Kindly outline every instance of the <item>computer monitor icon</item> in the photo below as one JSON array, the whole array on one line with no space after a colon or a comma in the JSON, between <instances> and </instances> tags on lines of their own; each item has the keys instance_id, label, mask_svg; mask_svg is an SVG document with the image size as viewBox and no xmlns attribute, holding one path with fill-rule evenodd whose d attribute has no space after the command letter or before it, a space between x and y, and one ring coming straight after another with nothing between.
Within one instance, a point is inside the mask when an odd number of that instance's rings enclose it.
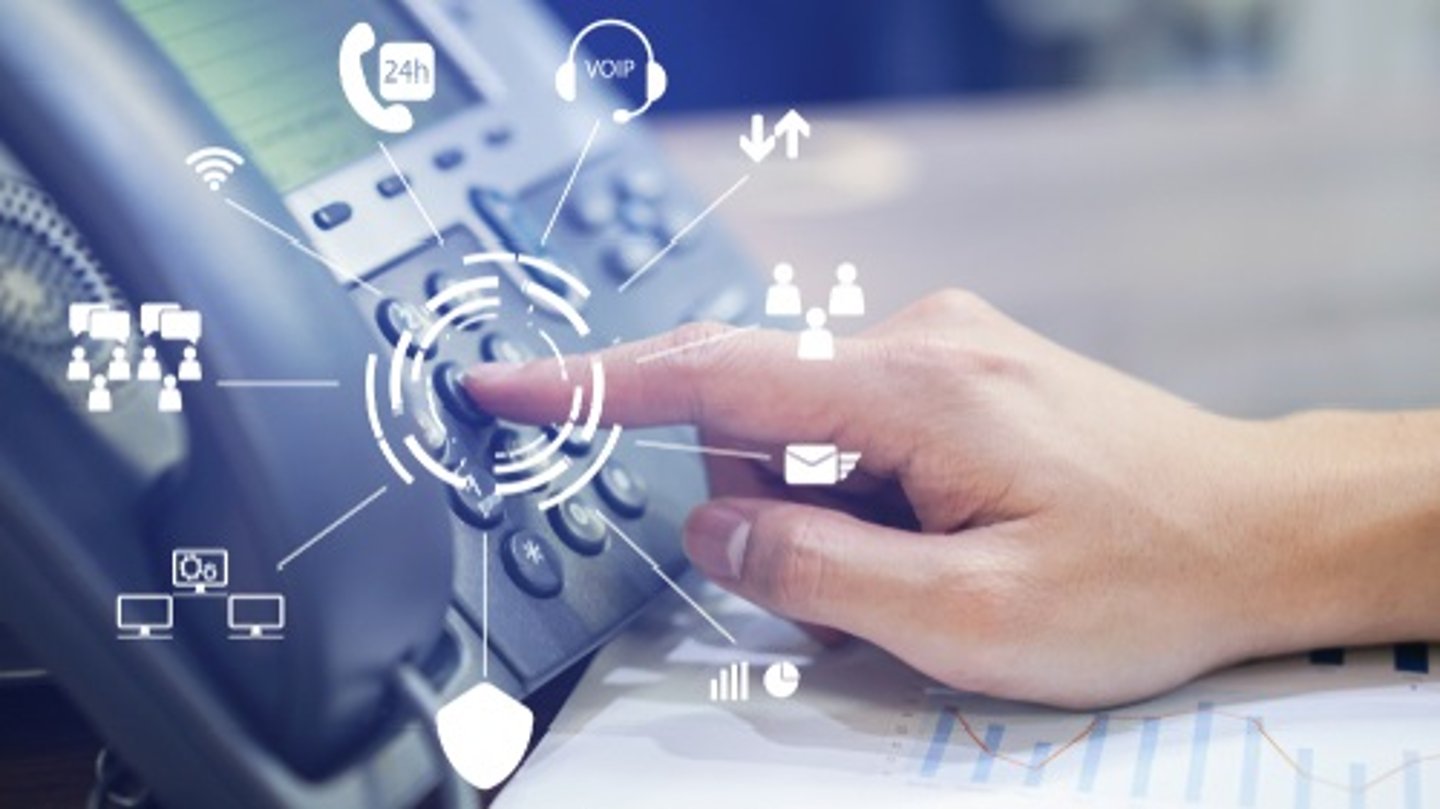
<instances>
[{"instance_id":1,"label":"computer monitor icon","mask_svg":"<svg viewBox=\"0 0 1440 809\"><path fill-rule=\"evenodd\" d=\"M172 585L178 591L189 591L181 594L206 595L215 590L223 590L228 584L228 550L216 548L177 548L172 551Z\"/></svg>"},{"instance_id":2,"label":"computer monitor icon","mask_svg":"<svg viewBox=\"0 0 1440 809\"><path fill-rule=\"evenodd\" d=\"M137 640L144 639L167 640L171 637L166 633L173 628L173 596L162 594L120 594L116 600L116 625L120 633L118 637L123 640Z\"/></svg>"},{"instance_id":3,"label":"computer monitor icon","mask_svg":"<svg viewBox=\"0 0 1440 809\"><path fill-rule=\"evenodd\" d=\"M228 622L232 640L283 640L281 632L285 625L285 600L282 594L231 594L227 601Z\"/></svg>"}]
</instances>

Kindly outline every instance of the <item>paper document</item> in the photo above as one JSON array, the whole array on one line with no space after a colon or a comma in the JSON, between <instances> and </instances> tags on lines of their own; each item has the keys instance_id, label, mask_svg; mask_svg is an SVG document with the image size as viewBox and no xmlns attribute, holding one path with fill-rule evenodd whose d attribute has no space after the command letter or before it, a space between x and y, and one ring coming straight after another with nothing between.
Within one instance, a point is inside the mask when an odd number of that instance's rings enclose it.
<instances>
[{"instance_id":1,"label":"paper document","mask_svg":"<svg viewBox=\"0 0 1440 809\"><path fill-rule=\"evenodd\" d=\"M1156 806L1427 807L1440 805L1440 681L1429 664L1440 665L1440 651L1422 646L1373 649L1257 663L1218 673L1157 699L1097 713L1072 713L977 697L943 689L872 647L857 643L826 651L789 625L691 580L688 587L740 643L733 647L676 599L666 599L599 654L549 733L496 803L502 809L587 805L645 809L819 806L828 807ZM780 660L796 664L799 683L785 699L768 694L760 675ZM744 700L735 697L737 662L753 677ZM710 699L723 671L731 699Z\"/></svg>"}]
</instances>

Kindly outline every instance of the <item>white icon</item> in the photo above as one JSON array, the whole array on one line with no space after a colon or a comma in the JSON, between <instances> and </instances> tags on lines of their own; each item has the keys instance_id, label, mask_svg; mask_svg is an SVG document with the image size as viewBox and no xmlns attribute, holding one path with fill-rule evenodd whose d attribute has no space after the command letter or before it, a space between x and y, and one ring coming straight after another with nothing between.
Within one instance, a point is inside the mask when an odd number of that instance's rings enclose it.
<instances>
[{"instance_id":1,"label":"white icon","mask_svg":"<svg viewBox=\"0 0 1440 809\"><path fill-rule=\"evenodd\" d=\"M122 343L129 341L132 331L132 320L129 312L104 309L94 309L89 312L87 328L88 334L95 340Z\"/></svg>"},{"instance_id":2,"label":"white icon","mask_svg":"<svg viewBox=\"0 0 1440 809\"><path fill-rule=\"evenodd\" d=\"M775 662L767 668L763 676L763 684L766 691L771 697L778 699L787 699L795 694L800 684L800 670L791 662L787 661Z\"/></svg>"},{"instance_id":3,"label":"white icon","mask_svg":"<svg viewBox=\"0 0 1440 809\"><path fill-rule=\"evenodd\" d=\"M72 350L71 360L67 366L66 377L67 381L89 381L91 377L91 367L86 358L86 352L84 346L75 346Z\"/></svg>"},{"instance_id":4,"label":"white icon","mask_svg":"<svg viewBox=\"0 0 1440 809\"><path fill-rule=\"evenodd\" d=\"M837 284L830 291L828 310L831 317L854 317L863 316L865 312L865 299L863 289L857 284L858 270L853 263L846 262L839 265L836 271Z\"/></svg>"},{"instance_id":5,"label":"white icon","mask_svg":"<svg viewBox=\"0 0 1440 809\"><path fill-rule=\"evenodd\" d=\"M740 135L739 142L743 152L755 163L763 162L773 151L778 141L784 141L786 158L794 161L800 157L800 139L812 136L809 122L796 109L791 109L775 124L773 136L765 133L765 120L763 114L754 114L751 118L751 131L748 135Z\"/></svg>"},{"instance_id":6,"label":"white icon","mask_svg":"<svg viewBox=\"0 0 1440 809\"><path fill-rule=\"evenodd\" d=\"M68 316L68 324L73 337L78 337L89 332L90 328L89 323L91 314L97 311L105 311L109 309L108 304L98 303L73 303L69 305Z\"/></svg>"},{"instance_id":7,"label":"white icon","mask_svg":"<svg viewBox=\"0 0 1440 809\"><path fill-rule=\"evenodd\" d=\"M217 146L209 146L194 151L186 157L185 161L207 186L212 191L216 191L233 175L237 168L245 164L244 158L232 150Z\"/></svg>"},{"instance_id":8,"label":"white icon","mask_svg":"<svg viewBox=\"0 0 1440 809\"><path fill-rule=\"evenodd\" d=\"M833 360L835 355L834 339L830 331L824 327L828 317L823 309L812 308L805 315L807 328L799 335L798 358L804 360Z\"/></svg>"},{"instance_id":9,"label":"white icon","mask_svg":"<svg viewBox=\"0 0 1440 809\"><path fill-rule=\"evenodd\" d=\"M112 381L122 381L129 380L131 376L131 370L125 347L118 346L112 349L111 360L107 366L106 377Z\"/></svg>"},{"instance_id":10,"label":"white icon","mask_svg":"<svg viewBox=\"0 0 1440 809\"><path fill-rule=\"evenodd\" d=\"M142 348L142 357L137 368L136 379L142 381L159 381L163 375L160 363L158 362L156 349L152 346L147 345Z\"/></svg>"},{"instance_id":11,"label":"white icon","mask_svg":"<svg viewBox=\"0 0 1440 809\"><path fill-rule=\"evenodd\" d=\"M645 78L645 100L640 107L633 109L617 109L611 115L616 124L625 124L644 113L663 96L668 87L668 73L657 60L651 43L642 30L628 21L611 18L596 21L581 29L572 40L566 61L560 65L555 74L555 85L558 95L567 102L574 102L578 97L578 70L576 62L580 45L586 36L601 27L618 27L633 33L643 46L646 55ZM628 77L635 67L633 60L599 59L584 59L586 71L591 78L599 77L608 80Z\"/></svg>"},{"instance_id":12,"label":"white icon","mask_svg":"<svg viewBox=\"0 0 1440 809\"><path fill-rule=\"evenodd\" d=\"M522 545L522 552L527 561L533 564L541 564L544 560L544 555L543 550L534 540L528 539Z\"/></svg>"},{"instance_id":13,"label":"white icon","mask_svg":"<svg viewBox=\"0 0 1440 809\"><path fill-rule=\"evenodd\" d=\"M162 386L157 397L157 408L159 412L168 413L178 413L183 411L183 396L177 387L177 381L175 375L164 375Z\"/></svg>"},{"instance_id":14,"label":"white icon","mask_svg":"<svg viewBox=\"0 0 1440 809\"><path fill-rule=\"evenodd\" d=\"M375 30L367 22L358 22L350 28L339 46L338 69L342 90L347 101L356 114L370 126L391 134L405 133L414 126L414 118L408 107L400 103L384 105L373 94L365 76L363 56L376 46ZM382 45L380 51L380 97L388 101L425 101L434 96L436 76L434 48L427 42L393 42Z\"/></svg>"},{"instance_id":15,"label":"white icon","mask_svg":"<svg viewBox=\"0 0 1440 809\"><path fill-rule=\"evenodd\" d=\"M528 707L489 682L481 682L439 709L435 717L437 734L448 762L466 782L479 789L492 789L511 775L520 762L529 746L534 726L534 715Z\"/></svg>"},{"instance_id":16,"label":"white icon","mask_svg":"<svg viewBox=\"0 0 1440 809\"><path fill-rule=\"evenodd\" d=\"M163 309L158 314L158 332L162 340L188 342L192 344L198 343L202 335L202 317L200 312L180 309Z\"/></svg>"},{"instance_id":17,"label":"white icon","mask_svg":"<svg viewBox=\"0 0 1440 809\"><path fill-rule=\"evenodd\" d=\"M283 630L286 624L285 597L279 594L231 594L227 600L227 620L232 640L283 640Z\"/></svg>"},{"instance_id":18,"label":"white icon","mask_svg":"<svg viewBox=\"0 0 1440 809\"><path fill-rule=\"evenodd\" d=\"M709 681L709 697L711 702L743 702L749 700L749 665L748 660L730 664L719 670L718 674Z\"/></svg>"},{"instance_id":19,"label":"white icon","mask_svg":"<svg viewBox=\"0 0 1440 809\"><path fill-rule=\"evenodd\" d=\"M802 306L800 290L794 283L794 267L787 263L781 263L776 265L773 271L773 283L767 290L765 311L768 316L799 316L802 311Z\"/></svg>"},{"instance_id":20,"label":"white icon","mask_svg":"<svg viewBox=\"0 0 1440 809\"><path fill-rule=\"evenodd\" d=\"M178 370L178 378L182 381L199 381L202 377L202 369L197 357L197 348L193 345L183 348L183 358Z\"/></svg>"},{"instance_id":21,"label":"white icon","mask_svg":"<svg viewBox=\"0 0 1440 809\"><path fill-rule=\"evenodd\" d=\"M842 452L834 444L808 444L796 443L787 445L785 452L784 477L786 483L792 485L833 485L847 478L857 465L861 456L860 452Z\"/></svg>"},{"instance_id":22,"label":"white icon","mask_svg":"<svg viewBox=\"0 0 1440 809\"><path fill-rule=\"evenodd\" d=\"M220 548L177 548L172 551L172 586L178 590L187 590L198 596L210 594L212 590L224 589L228 583L228 551Z\"/></svg>"},{"instance_id":23,"label":"white icon","mask_svg":"<svg viewBox=\"0 0 1440 809\"><path fill-rule=\"evenodd\" d=\"M116 625L121 634L117 636L123 640L167 640L171 637L165 633L173 628L173 597L163 594L119 594L116 599Z\"/></svg>"},{"instance_id":24,"label":"white icon","mask_svg":"<svg viewBox=\"0 0 1440 809\"><path fill-rule=\"evenodd\" d=\"M183 308L177 303L143 303L140 308L140 330L142 335L148 337L160 330L160 317L163 312L170 310L179 310Z\"/></svg>"},{"instance_id":25,"label":"white icon","mask_svg":"<svg viewBox=\"0 0 1440 809\"><path fill-rule=\"evenodd\" d=\"M111 412L113 408L113 397L107 386L108 381L104 375L98 375L93 378L87 400L87 408L88 412L102 413Z\"/></svg>"},{"instance_id":26,"label":"white icon","mask_svg":"<svg viewBox=\"0 0 1440 809\"><path fill-rule=\"evenodd\" d=\"M71 305L68 318L71 331L77 339L87 334L93 339L117 342L103 368L91 367L84 345L75 345L66 368L66 379L70 381L88 381L91 386L86 408L91 412L113 412L114 405L110 384L131 380L132 366L125 343L130 339L133 323L130 312L114 310L104 304L81 303ZM143 335L167 341L182 341L187 343L177 375L165 375L155 347L147 344L142 349L141 358L133 372L133 379L144 382L160 382L155 399L159 412L175 413L183 410L183 399L176 383L202 380L203 373L196 346L203 333L203 320L200 312L186 310L176 303L145 303L140 306L140 329Z\"/></svg>"}]
</instances>

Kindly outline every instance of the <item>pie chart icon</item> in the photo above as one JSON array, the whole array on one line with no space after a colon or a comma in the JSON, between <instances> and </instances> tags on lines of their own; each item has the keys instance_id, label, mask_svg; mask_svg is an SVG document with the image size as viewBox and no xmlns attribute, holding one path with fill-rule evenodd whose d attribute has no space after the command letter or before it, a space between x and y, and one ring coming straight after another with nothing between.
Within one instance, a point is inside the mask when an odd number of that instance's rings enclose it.
<instances>
[{"instance_id":1,"label":"pie chart icon","mask_svg":"<svg viewBox=\"0 0 1440 809\"><path fill-rule=\"evenodd\" d=\"M800 682L800 673L798 669L793 663L786 661L771 664L766 670L763 677L763 682L765 689L769 695L777 699L787 699L797 692Z\"/></svg>"}]
</instances>

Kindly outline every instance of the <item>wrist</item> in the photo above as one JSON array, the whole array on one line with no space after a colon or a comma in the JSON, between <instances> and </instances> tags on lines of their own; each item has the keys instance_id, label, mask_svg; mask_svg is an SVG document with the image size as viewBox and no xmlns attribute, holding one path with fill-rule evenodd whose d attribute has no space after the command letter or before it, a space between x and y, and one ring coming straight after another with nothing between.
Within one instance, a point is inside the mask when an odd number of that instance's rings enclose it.
<instances>
[{"instance_id":1,"label":"wrist","mask_svg":"<svg viewBox=\"0 0 1440 809\"><path fill-rule=\"evenodd\" d=\"M1245 496L1252 505L1246 541L1253 544L1259 578L1253 585L1265 588L1264 614L1256 616L1257 654L1310 648L1440 638L1440 414L1313 412L1250 426L1259 460Z\"/></svg>"}]
</instances>

